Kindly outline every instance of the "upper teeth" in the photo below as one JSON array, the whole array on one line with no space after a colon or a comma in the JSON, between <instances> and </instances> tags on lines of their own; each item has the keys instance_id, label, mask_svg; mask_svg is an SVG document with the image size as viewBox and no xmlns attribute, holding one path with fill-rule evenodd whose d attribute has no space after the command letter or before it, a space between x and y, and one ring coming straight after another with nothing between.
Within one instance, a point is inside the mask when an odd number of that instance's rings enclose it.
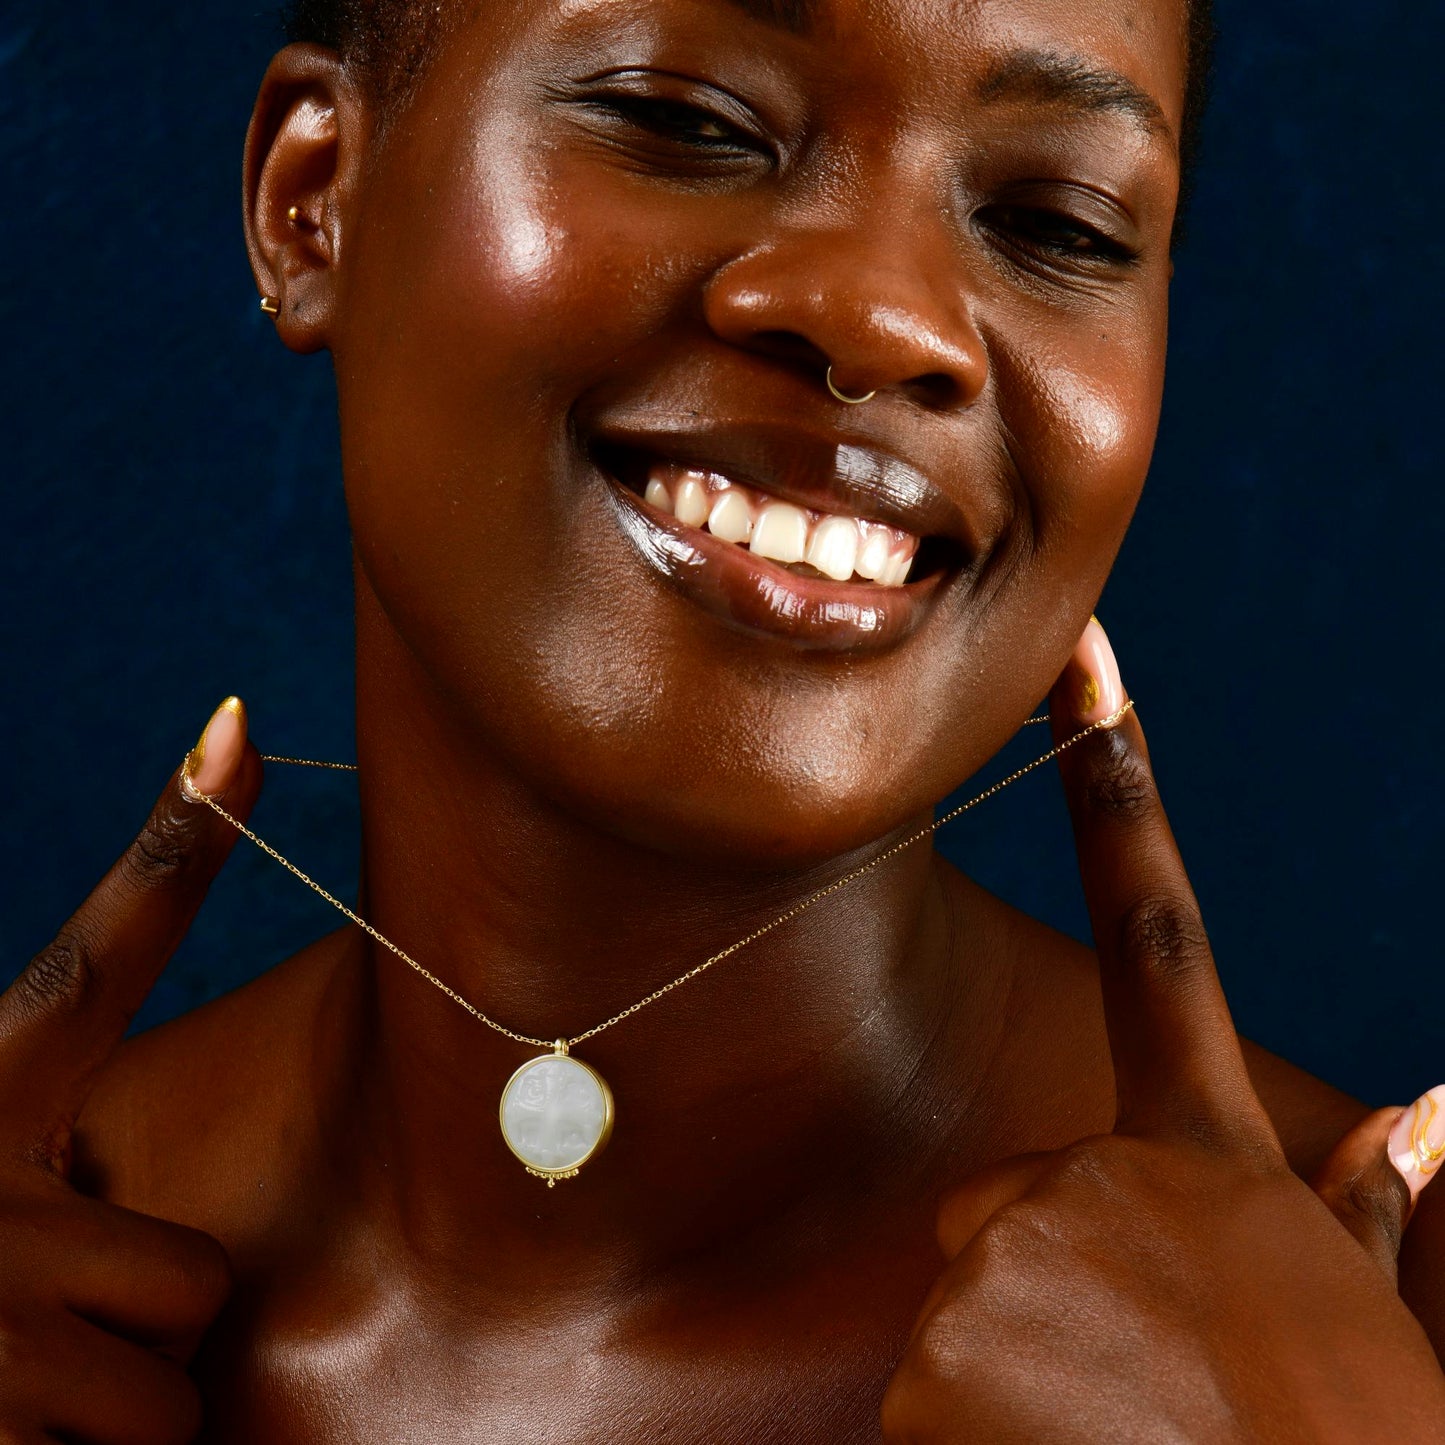
<instances>
[{"instance_id":1,"label":"upper teeth","mask_svg":"<svg viewBox=\"0 0 1445 1445\"><path fill-rule=\"evenodd\" d=\"M715 474L657 462L650 467L644 495L647 502L689 526L704 528L724 540L747 546L753 553L786 564L804 563L836 581L846 581L856 576L886 586L900 586L907 576L921 539L894 527L847 516L801 508Z\"/></svg>"}]
</instances>

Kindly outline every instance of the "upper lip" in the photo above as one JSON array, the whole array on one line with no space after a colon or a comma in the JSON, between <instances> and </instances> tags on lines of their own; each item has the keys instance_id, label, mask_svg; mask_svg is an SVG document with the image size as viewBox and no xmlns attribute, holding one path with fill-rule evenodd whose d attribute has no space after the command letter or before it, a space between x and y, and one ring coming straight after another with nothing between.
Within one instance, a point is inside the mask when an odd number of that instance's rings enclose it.
<instances>
[{"instance_id":1,"label":"upper lip","mask_svg":"<svg viewBox=\"0 0 1445 1445\"><path fill-rule=\"evenodd\" d=\"M977 536L962 508L917 466L865 439L836 432L818 433L796 425L773 422L733 423L691 415L682 418L596 425L589 429L588 444L595 461L623 481L629 453L724 476L805 508L847 514L902 529L920 538L939 537L953 541L970 560L977 552Z\"/></svg>"}]
</instances>

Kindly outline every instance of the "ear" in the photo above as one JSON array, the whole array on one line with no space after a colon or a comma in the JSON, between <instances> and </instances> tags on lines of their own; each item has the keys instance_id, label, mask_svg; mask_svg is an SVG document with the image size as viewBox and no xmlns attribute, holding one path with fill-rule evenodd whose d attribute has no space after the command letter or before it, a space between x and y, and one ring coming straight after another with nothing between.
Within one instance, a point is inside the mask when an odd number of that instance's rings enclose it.
<instances>
[{"instance_id":1,"label":"ear","mask_svg":"<svg viewBox=\"0 0 1445 1445\"><path fill-rule=\"evenodd\" d=\"M299 353L328 347L337 315L344 241L357 211L362 162L370 136L371 116L359 86L336 52L316 45L294 44L279 51L268 68L254 107L246 141L244 165L244 220L251 267L261 293L277 301L276 328L286 346Z\"/></svg>"}]
</instances>

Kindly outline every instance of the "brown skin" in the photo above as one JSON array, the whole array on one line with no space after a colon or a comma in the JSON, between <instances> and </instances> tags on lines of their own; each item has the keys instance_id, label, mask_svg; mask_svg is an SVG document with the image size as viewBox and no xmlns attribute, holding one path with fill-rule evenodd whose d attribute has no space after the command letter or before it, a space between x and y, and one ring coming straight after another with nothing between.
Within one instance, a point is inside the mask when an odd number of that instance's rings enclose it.
<instances>
[{"instance_id":1,"label":"brown skin","mask_svg":"<svg viewBox=\"0 0 1445 1445\"><path fill-rule=\"evenodd\" d=\"M247 223L254 267L288 345L334 353L355 549L365 916L498 1018L546 1037L584 1030L929 820L931 806L993 754L1063 673L1054 709L1065 720L1078 683L1065 669L1141 492L1159 415L1183 77L1178 0L997 0L955 12L928 0L828 0L812 32L783 33L718 0L568 5L496 0L451 32L395 125L381 128L367 90L326 51L289 47L267 72L247 149ZM1182 870L1154 804L1099 820L1116 779L1148 778L1134 721L1073 751L1064 769L1103 965L914 847L583 1050L619 1097L618 1134L583 1177L548 1192L508 1156L493 1123L500 1086L524 1057L354 930L332 934L248 988L108 1054L226 853L229 827L169 786L150 834L0 1005L0 1109L15 1143L0 1191L0 1336L34 1364L0 1388L0 1420L16 1439L188 1440L199 1402L174 1360L191 1361L211 1441L870 1440L902 1440L1097 1438L1101 1409L1115 1438L1330 1438L1317 1402L1352 1397L1348 1439L1428 1439L1445 1394L1426 1334L1391 1287L1405 1189L1383 1164L1383 1118L1247 1045L1247 1078L1206 953L1119 953L1119 922L1142 898L1169 897L1175 936L1196 933ZM657 578L620 532L584 443L600 429L697 416L885 447L915 465L957 510L970 551L910 638L870 651L808 648L719 621ZM984 98L982 78L1019 47L1081 54L1157 99L1161 125L1024 92ZM650 68L649 94L711 109L752 137L720 152L705 118L667 136L599 107L595 73ZM1400 1285L1439 1347L1443 1248L1428 1193L1411 1228ZM1075 1330L1018 1376L1040 1269ZM1132 260L1063 250L1041 207L1115 236ZM261 785L253 747L224 797L244 815ZM820 386L828 363L842 389L878 398L843 409ZM1244 1230L1220 1231L1235 1202L1263 1198Z\"/></svg>"}]
</instances>

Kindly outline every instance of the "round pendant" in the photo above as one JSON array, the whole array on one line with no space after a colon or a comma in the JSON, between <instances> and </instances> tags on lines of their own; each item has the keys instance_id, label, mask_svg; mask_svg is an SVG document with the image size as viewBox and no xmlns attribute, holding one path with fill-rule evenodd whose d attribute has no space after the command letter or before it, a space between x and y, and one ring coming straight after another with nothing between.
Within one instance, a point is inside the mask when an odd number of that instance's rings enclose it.
<instances>
[{"instance_id":1,"label":"round pendant","mask_svg":"<svg viewBox=\"0 0 1445 1445\"><path fill-rule=\"evenodd\" d=\"M525 1062L510 1078L500 1098L500 1126L506 1144L532 1174L545 1179L552 1188L558 1179L573 1178L584 1164L603 1149L611 1133L614 1117L613 1097L608 1085L594 1069L569 1055L561 1041L555 1052Z\"/></svg>"}]
</instances>

